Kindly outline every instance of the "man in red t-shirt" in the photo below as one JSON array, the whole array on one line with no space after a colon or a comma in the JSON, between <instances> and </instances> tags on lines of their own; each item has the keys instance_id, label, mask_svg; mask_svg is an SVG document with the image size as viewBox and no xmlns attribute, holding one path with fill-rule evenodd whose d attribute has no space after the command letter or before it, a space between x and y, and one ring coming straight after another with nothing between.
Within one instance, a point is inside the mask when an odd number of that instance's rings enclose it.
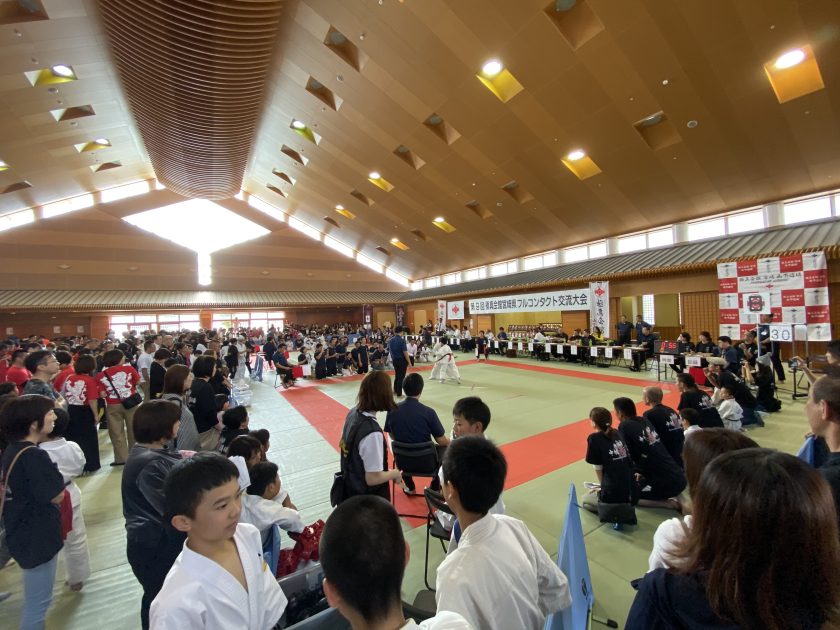
<instances>
[{"instance_id":1,"label":"man in red t-shirt","mask_svg":"<svg viewBox=\"0 0 840 630\"><path fill-rule=\"evenodd\" d=\"M31 372L25 368L24 363L29 353L24 350L17 350L12 353L11 364L6 373L6 382L11 382L16 384L19 394L22 394L25 383L32 378Z\"/></svg>"},{"instance_id":2,"label":"man in red t-shirt","mask_svg":"<svg viewBox=\"0 0 840 630\"><path fill-rule=\"evenodd\" d=\"M9 353L12 348L11 344L4 342L0 342L0 383L6 382L6 374L10 366L9 359L10 358Z\"/></svg>"},{"instance_id":3,"label":"man in red t-shirt","mask_svg":"<svg viewBox=\"0 0 840 630\"><path fill-rule=\"evenodd\" d=\"M135 443L133 431L133 417L137 407L126 409L122 406L122 401L135 394L140 377L135 368L125 365L125 354L116 348L104 353L102 357L104 369L96 378L99 389L106 401L108 430L114 452L114 461L111 466L125 465L129 450Z\"/></svg>"}]
</instances>

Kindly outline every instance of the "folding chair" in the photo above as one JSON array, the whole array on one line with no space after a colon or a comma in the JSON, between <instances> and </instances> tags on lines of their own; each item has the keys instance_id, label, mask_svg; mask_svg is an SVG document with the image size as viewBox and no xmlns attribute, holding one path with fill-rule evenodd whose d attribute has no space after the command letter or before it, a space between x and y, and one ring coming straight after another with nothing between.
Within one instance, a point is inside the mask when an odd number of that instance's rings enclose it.
<instances>
[{"instance_id":1,"label":"folding chair","mask_svg":"<svg viewBox=\"0 0 840 630\"><path fill-rule=\"evenodd\" d=\"M392 440L391 445L395 467L413 477L428 477L434 479L437 475L440 464L437 447L432 441L416 444L399 442ZM395 505L396 481L392 481L391 490L391 500ZM399 516L408 517L425 518L427 514L399 514Z\"/></svg>"},{"instance_id":2,"label":"folding chair","mask_svg":"<svg viewBox=\"0 0 840 630\"><path fill-rule=\"evenodd\" d=\"M443 551L447 552L445 541L450 541L451 531L446 529L436 517L436 511L440 511L454 516L452 510L446 503L442 494L427 487L424 491L424 496L428 509L426 529L425 559L424 568L424 580L426 587L431 591L435 591L428 582L429 551L430 537L434 537L440 540Z\"/></svg>"},{"instance_id":3,"label":"folding chair","mask_svg":"<svg viewBox=\"0 0 840 630\"><path fill-rule=\"evenodd\" d=\"M271 528L269 537L263 548L263 558L270 570L272 575L276 575L281 546L281 531L278 525L276 524Z\"/></svg>"}]
</instances>

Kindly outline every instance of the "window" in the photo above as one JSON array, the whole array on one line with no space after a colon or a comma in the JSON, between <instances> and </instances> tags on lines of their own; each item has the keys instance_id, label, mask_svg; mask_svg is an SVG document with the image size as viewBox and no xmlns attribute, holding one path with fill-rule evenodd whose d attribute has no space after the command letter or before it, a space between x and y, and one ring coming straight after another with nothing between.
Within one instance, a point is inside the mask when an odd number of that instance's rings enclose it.
<instances>
[{"instance_id":1,"label":"window","mask_svg":"<svg viewBox=\"0 0 840 630\"><path fill-rule=\"evenodd\" d=\"M607 255L607 248L606 241L602 241L597 243L591 244L588 247L588 258L594 258L603 257Z\"/></svg>"},{"instance_id":2,"label":"window","mask_svg":"<svg viewBox=\"0 0 840 630\"><path fill-rule=\"evenodd\" d=\"M324 239L324 244L348 257L353 257L353 250L349 247L329 236L325 234Z\"/></svg>"},{"instance_id":3,"label":"window","mask_svg":"<svg viewBox=\"0 0 840 630\"><path fill-rule=\"evenodd\" d=\"M652 325L655 325L655 311L654 294L647 294L642 296L642 316L644 321Z\"/></svg>"},{"instance_id":4,"label":"window","mask_svg":"<svg viewBox=\"0 0 840 630\"><path fill-rule=\"evenodd\" d=\"M647 249L647 235L643 233L644 234L640 234L618 238L618 253L625 253Z\"/></svg>"},{"instance_id":5,"label":"window","mask_svg":"<svg viewBox=\"0 0 840 630\"><path fill-rule=\"evenodd\" d=\"M249 206L273 218L278 221L282 222L285 220L284 213L266 202L249 194L247 202Z\"/></svg>"},{"instance_id":6,"label":"window","mask_svg":"<svg viewBox=\"0 0 840 630\"><path fill-rule=\"evenodd\" d=\"M826 196L797 202L784 204L784 223L787 225L829 218L832 216L830 197Z\"/></svg>"},{"instance_id":7,"label":"window","mask_svg":"<svg viewBox=\"0 0 840 630\"><path fill-rule=\"evenodd\" d=\"M518 272L518 265L516 260L497 263L490 265L490 276L495 277Z\"/></svg>"},{"instance_id":8,"label":"window","mask_svg":"<svg viewBox=\"0 0 840 630\"><path fill-rule=\"evenodd\" d=\"M486 278L486 267L479 267L464 271L464 281L468 282Z\"/></svg>"},{"instance_id":9,"label":"window","mask_svg":"<svg viewBox=\"0 0 840 630\"><path fill-rule=\"evenodd\" d=\"M405 277L398 273L390 269L386 269L385 272L386 277L406 287L410 286L409 285L409 280Z\"/></svg>"},{"instance_id":10,"label":"window","mask_svg":"<svg viewBox=\"0 0 840 630\"><path fill-rule=\"evenodd\" d=\"M726 232L725 219L723 218L709 219L711 220L700 221L688 224L688 241L694 241L724 236Z\"/></svg>"},{"instance_id":11,"label":"window","mask_svg":"<svg viewBox=\"0 0 840 630\"><path fill-rule=\"evenodd\" d=\"M34 212L30 209L29 209L2 216L0 216L0 231L3 231L35 222Z\"/></svg>"},{"instance_id":12,"label":"window","mask_svg":"<svg viewBox=\"0 0 840 630\"><path fill-rule=\"evenodd\" d=\"M671 245L674 243L674 235L672 226L667 228L652 231L647 234L648 247L653 248Z\"/></svg>"},{"instance_id":13,"label":"window","mask_svg":"<svg viewBox=\"0 0 840 630\"><path fill-rule=\"evenodd\" d=\"M554 251L527 257L522 260L523 266L523 270L530 270L543 268L549 266L557 265L557 252Z\"/></svg>"},{"instance_id":14,"label":"window","mask_svg":"<svg viewBox=\"0 0 840 630\"><path fill-rule=\"evenodd\" d=\"M148 193L150 188L148 181L142 181L122 186L107 189L100 191L100 202L106 203Z\"/></svg>"},{"instance_id":15,"label":"window","mask_svg":"<svg viewBox=\"0 0 840 630\"><path fill-rule=\"evenodd\" d=\"M379 273L383 273L383 266L375 261L360 253L357 253L356 260L363 265Z\"/></svg>"},{"instance_id":16,"label":"window","mask_svg":"<svg viewBox=\"0 0 840 630\"><path fill-rule=\"evenodd\" d=\"M315 240L321 240L321 235L319 231L294 217L290 216L288 220L289 226L305 234Z\"/></svg>"},{"instance_id":17,"label":"window","mask_svg":"<svg viewBox=\"0 0 840 630\"><path fill-rule=\"evenodd\" d=\"M46 219L61 215L93 206L93 194L86 194L68 199L47 204L42 207L42 218Z\"/></svg>"},{"instance_id":18,"label":"window","mask_svg":"<svg viewBox=\"0 0 840 630\"><path fill-rule=\"evenodd\" d=\"M446 274L442 277L443 285L451 285L460 282L460 272L453 272L455 273Z\"/></svg>"},{"instance_id":19,"label":"window","mask_svg":"<svg viewBox=\"0 0 840 630\"><path fill-rule=\"evenodd\" d=\"M578 247L565 249L564 251L565 263L571 263L586 260L589 256L587 246L582 246Z\"/></svg>"},{"instance_id":20,"label":"window","mask_svg":"<svg viewBox=\"0 0 840 630\"><path fill-rule=\"evenodd\" d=\"M764 213L761 209L757 210L731 215L726 218L727 226L727 232L730 234L735 234L763 229L765 226Z\"/></svg>"},{"instance_id":21,"label":"window","mask_svg":"<svg viewBox=\"0 0 840 630\"><path fill-rule=\"evenodd\" d=\"M411 290L413 291L422 290L424 287L424 282L421 280L416 281L412 282L411 286Z\"/></svg>"},{"instance_id":22,"label":"window","mask_svg":"<svg viewBox=\"0 0 840 630\"><path fill-rule=\"evenodd\" d=\"M440 277L434 277L425 279L425 288L438 288L440 285Z\"/></svg>"}]
</instances>

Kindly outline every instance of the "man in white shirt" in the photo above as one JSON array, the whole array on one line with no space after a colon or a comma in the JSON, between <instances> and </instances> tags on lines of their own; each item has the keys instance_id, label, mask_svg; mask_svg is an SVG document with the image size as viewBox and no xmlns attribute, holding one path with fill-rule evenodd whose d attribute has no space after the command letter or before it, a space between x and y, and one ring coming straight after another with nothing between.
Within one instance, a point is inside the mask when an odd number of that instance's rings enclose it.
<instances>
[{"instance_id":1,"label":"man in white shirt","mask_svg":"<svg viewBox=\"0 0 840 630\"><path fill-rule=\"evenodd\" d=\"M139 356L137 360L137 370L141 376L139 386L143 394L144 400L149 400L150 394L150 370L156 348L154 341L147 341L144 345L144 351Z\"/></svg>"},{"instance_id":2,"label":"man in white shirt","mask_svg":"<svg viewBox=\"0 0 840 630\"><path fill-rule=\"evenodd\" d=\"M567 579L522 521L507 516L488 513L503 489L507 468L506 460L500 450L488 440L477 437L462 437L452 442L444 458L444 497L456 515L463 531L458 549L449 555L438 568L436 598L439 612L445 610L459 613L472 625L483 630L542 630L547 616L570 605L571 601Z\"/></svg>"},{"instance_id":3,"label":"man in white shirt","mask_svg":"<svg viewBox=\"0 0 840 630\"><path fill-rule=\"evenodd\" d=\"M405 567L409 558L409 548L406 544L398 516L393 506L383 498L370 495L361 495L346 500L337 507L328 518L320 539L320 559L324 575L323 587L328 603L349 621L353 630L406 630L418 628L429 630L469 630L473 627L460 614L440 610L436 616L419 624L404 616L401 598L401 588Z\"/></svg>"}]
</instances>

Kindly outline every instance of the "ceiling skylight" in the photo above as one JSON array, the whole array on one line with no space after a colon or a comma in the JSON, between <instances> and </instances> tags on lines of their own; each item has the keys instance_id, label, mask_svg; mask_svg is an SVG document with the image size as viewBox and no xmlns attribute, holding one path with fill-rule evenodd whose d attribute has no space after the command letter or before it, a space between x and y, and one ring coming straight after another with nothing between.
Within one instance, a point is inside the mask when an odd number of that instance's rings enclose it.
<instances>
[{"instance_id":1,"label":"ceiling skylight","mask_svg":"<svg viewBox=\"0 0 840 630\"><path fill-rule=\"evenodd\" d=\"M270 231L236 214L209 200L194 199L123 217L123 220L156 236L165 238L198 254L199 283L203 285L211 284L211 265L210 254L269 234ZM218 225L225 225L225 230L219 230ZM161 226L166 226L167 230L161 230Z\"/></svg>"}]
</instances>

